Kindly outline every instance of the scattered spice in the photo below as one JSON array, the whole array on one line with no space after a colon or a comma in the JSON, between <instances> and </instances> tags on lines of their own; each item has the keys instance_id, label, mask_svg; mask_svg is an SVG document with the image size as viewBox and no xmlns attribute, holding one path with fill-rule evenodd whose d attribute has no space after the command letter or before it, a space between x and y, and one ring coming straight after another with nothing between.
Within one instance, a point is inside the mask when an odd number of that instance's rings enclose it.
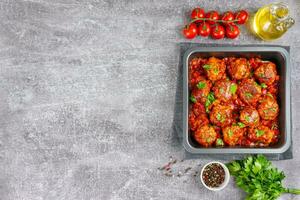
<instances>
[{"instance_id":1,"label":"scattered spice","mask_svg":"<svg viewBox=\"0 0 300 200\"><path fill-rule=\"evenodd\" d=\"M172 177L176 177L174 176L178 177L185 176L183 175L188 174L189 171L193 169L192 167L188 167L183 170L179 171L180 170L174 170L173 165L177 163L177 161L177 159L176 159L171 156L169 158L169 162L162 166L163 167L158 167L158 171L159 170L163 171L163 173L165 176ZM182 160L178 160L179 163L180 161L180 163L184 162L184 159L180 159Z\"/></svg>"},{"instance_id":2,"label":"scattered spice","mask_svg":"<svg viewBox=\"0 0 300 200\"><path fill-rule=\"evenodd\" d=\"M195 178L198 174L198 171L195 171L193 175Z\"/></svg>"},{"instance_id":3,"label":"scattered spice","mask_svg":"<svg viewBox=\"0 0 300 200\"><path fill-rule=\"evenodd\" d=\"M217 163L213 163L207 166L206 166L203 172L202 177L205 184L209 187L214 188L218 187L224 182L225 178L225 171L223 167L219 164Z\"/></svg>"},{"instance_id":4,"label":"scattered spice","mask_svg":"<svg viewBox=\"0 0 300 200\"><path fill-rule=\"evenodd\" d=\"M186 173L193 168L189 167L187 168L186 168L184 172Z\"/></svg>"}]
</instances>

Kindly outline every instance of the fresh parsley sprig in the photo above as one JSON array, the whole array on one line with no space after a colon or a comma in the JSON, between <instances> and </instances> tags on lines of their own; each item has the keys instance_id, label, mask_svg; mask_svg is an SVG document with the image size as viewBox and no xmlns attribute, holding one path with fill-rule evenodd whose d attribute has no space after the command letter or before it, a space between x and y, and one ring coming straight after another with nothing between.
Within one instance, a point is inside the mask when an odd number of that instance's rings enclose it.
<instances>
[{"instance_id":1,"label":"fresh parsley sprig","mask_svg":"<svg viewBox=\"0 0 300 200\"><path fill-rule=\"evenodd\" d=\"M262 155L252 156L248 157L243 160L239 160L226 164L229 170L231 175L235 177L235 181L238 187L244 190L247 194L246 200L274 200L278 198L282 193L300 194L300 189L290 189L282 187L282 181L285 177L284 173L273 166L271 162Z\"/></svg>"}]
</instances>

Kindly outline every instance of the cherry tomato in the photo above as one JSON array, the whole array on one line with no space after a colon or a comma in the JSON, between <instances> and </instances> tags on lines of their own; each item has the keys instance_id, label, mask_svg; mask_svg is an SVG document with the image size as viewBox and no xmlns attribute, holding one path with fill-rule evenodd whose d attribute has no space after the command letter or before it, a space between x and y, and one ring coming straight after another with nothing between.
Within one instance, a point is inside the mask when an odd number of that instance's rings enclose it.
<instances>
[{"instance_id":1,"label":"cherry tomato","mask_svg":"<svg viewBox=\"0 0 300 200\"><path fill-rule=\"evenodd\" d=\"M205 37L209 36L210 32L211 32L211 28L209 23L207 22L203 22L199 25L198 30L198 35Z\"/></svg>"},{"instance_id":2,"label":"cherry tomato","mask_svg":"<svg viewBox=\"0 0 300 200\"><path fill-rule=\"evenodd\" d=\"M227 26L226 29L226 37L232 39L233 39L237 38L240 33L240 31L237 25L231 24Z\"/></svg>"},{"instance_id":3,"label":"cherry tomato","mask_svg":"<svg viewBox=\"0 0 300 200\"><path fill-rule=\"evenodd\" d=\"M183 30L183 35L186 37L184 38L191 39L192 39L196 37L197 35L197 27L195 23L191 23L190 25L185 26L185 28Z\"/></svg>"},{"instance_id":4,"label":"cherry tomato","mask_svg":"<svg viewBox=\"0 0 300 200\"><path fill-rule=\"evenodd\" d=\"M204 9L200 8L195 8L194 10L193 8L191 15L191 19L204 18L205 17L205 13Z\"/></svg>"},{"instance_id":5,"label":"cherry tomato","mask_svg":"<svg viewBox=\"0 0 300 200\"><path fill-rule=\"evenodd\" d=\"M235 16L234 19L238 21L236 22L239 24L245 24L247 21L249 16L248 12L244 10L242 10L238 11L236 14L235 12Z\"/></svg>"},{"instance_id":6,"label":"cherry tomato","mask_svg":"<svg viewBox=\"0 0 300 200\"><path fill-rule=\"evenodd\" d=\"M217 11L212 11L208 12L205 16L206 18L215 20L219 20L220 17ZM208 20L208 23L213 25L214 24L217 22L210 20Z\"/></svg>"},{"instance_id":7,"label":"cherry tomato","mask_svg":"<svg viewBox=\"0 0 300 200\"><path fill-rule=\"evenodd\" d=\"M228 11L224 13L222 17L222 19L224 22L222 23L227 24L231 24L234 22L227 22L230 21L234 20L234 14L230 11Z\"/></svg>"},{"instance_id":8,"label":"cherry tomato","mask_svg":"<svg viewBox=\"0 0 300 200\"><path fill-rule=\"evenodd\" d=\"M216 24L216 25L212 27L211 32L211 37L214 39L220 39L224 38L225 32L224 27L222 25L218 24Z\"/></svg>"}]
</instances>

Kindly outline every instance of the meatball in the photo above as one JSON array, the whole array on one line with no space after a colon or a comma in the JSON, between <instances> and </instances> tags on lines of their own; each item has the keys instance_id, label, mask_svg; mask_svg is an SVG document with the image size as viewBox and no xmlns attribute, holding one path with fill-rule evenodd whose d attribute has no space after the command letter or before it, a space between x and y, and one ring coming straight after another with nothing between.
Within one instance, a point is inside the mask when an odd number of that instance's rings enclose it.
<instances>
[{"instance_id":1,"label":"meatball","mask_svg":"<svg viewBox=\"0 0 300 200\"><path fill-rule=\"evenodd\" d=\"M191 105L191 110L190 108L191 112L192 112L197 116L201 114L206 114L205 106L201 103L199 102L197 102Z\"/></svg>"},{"instance_id":2,"label":"meatball","mask_svg":"<svg viewBox=\"0 0 300 200\"><path fill-rule=\"evenodd\" d=\"M258 111L254 108L250 107L247 107L243 109L240 113L240 121L244 123L245 125L250 126L257 126L259 124L260 120Z\"/></svg>"},{"instance_id":3,"label":"meatball","mask_svg":"<svg viewBox=\"0 0 300 200\"><path fill-rule=\"evenodd\" d=\"M193 72L192 72L188 75L190 76L189 79L190 80L189 83L189 87L192 88L196 87L196 86L201 80L205 80L205 77L204 76L200 76L202 75L197 71Z\"/></svg>"},{"instance_id":4,"label":"meatball","mask_svg":"<svg viewBox=\"0 0 300 200\"><path fill-rule=\"evenodd\" d=\"M248 134L247 137L252 141L259 144L264 145L269 145L271 143L274 136L274 131L273 131L269 128L267 126L261 125L257 127L253 127L249 128Z\"/></svg>"},{"instance_id":5,"label":"meatball","mask_svg":"<svg viewBox=\"0 0 300 200\"><path fill-rule=\"evenodd\" d=\"M218 104L214 105L210 114L210 119L213 124L217 126L224 127L229 125L234 122L233 121L232 115L233 107L232 105L227 105Z\"/></svg>"},{"instance_id":6,"label":"meatball","mask_svg":"<svg viewBox=\"0 0 300 200\"><path fill-rule=\"evenodd\" d=\"M233 79L239 80L247 78L250 76L250 66L247 60L248 59L243 58L239 58L229 63L228 71L230 75L232 78Z\"/></svg>"},{"instance_id":7,"label":"meatball","mask_svg":"<svg viewBox=\"0 0 300 200\"><path fill-rule=\"evenodd\" d=\"M278 116L279 112L279 107L275 99L270 95L266 95L259 105L258 107L258 111L260 115L261 118L267 120L273 120Z\"/></svg>"},{"instance_id":8,"label":"meatball","mask_svg":"<svg viewBox=\"0 0 300 200\"><path fill-rule=\"evenodd\" d=\"M204 125L206 126L199 127L196 131L194 135L195 140L200 144L205 147L209 147L210 146L214 143L217 138L217 134L213 127L208 125Z\"/></svg>"},{"instance_id":9,"label":"meatball","mask_svg":"<svg viewBox=\"0 0 300 200\"><path fill-rule=\"evenodd\" d=\"M242 138L244 134L245 130L245 128L242 128L236 125L231 125L233 126L228 126L222 129L223 133L223 138L225 143L231 146L235 146Z\"/></svg>"},{"instance_id":10,"label":"meatball","mask_svg":"<svg viewBox=\"0 0 300 200\"><path fill-rule=\"evenodd\" d=\"M216 81L222 79L226 77L225 70L226 72L226 66L224 60L219 59L214 57L210 57L206 64L203 65L203 68L206 72L208 79L212 81Z\"/></svg>"},{"instance_id":11,"label":"meatball","mask_svg":"<svg viewBox=\"0 0 300 200\"><path fill-rule=\"evenodd\" d=\"M190 113L189 116L189 124L190 128L192 131L196 131L198 128L209 124L209 121L206 115L206 114L195 115L194 113Z\"/></svg>"},{"instance_id":12,"label":"meatball","mask_svg":"<svg viewBox=\"0 0 300 200\"><path fill-rule=\"evenodd\" d=\"M270 62L266 62L264 63L263 63L255 70L254 75L257 80L261 83L265 83L267 85L272 85L276 79L277 73L276 69L276 65L274 63Z\"/></svg>"},{"instance_id":13,"label":"meatball","mask_svg":"<svg viewBox=\"0 0 300 200\"><path fill-rule=\"evenodd\" d=\"M242 80L238 88L238 94L241 100L246 103L246 104L255 106L261 95L262 91L261 92L261 87L252 79L245 79L243 80Z\"/></svg>"},{"instance_id":14,"label":"meatball","mask_svg":"<svg viewBox=\"0 0 300 200\"><path fill-rule=\"evenodd\" d=\"M192 91L192 95L196 100L198 102L205 103L207 97L210 91L212 85L210 81L205 79L206 80L202 80L198 82L196 86Z\"/></svg>"},{"instance_id":15,"label":"meatball","mask_svg":"<svg viewBox=\"0 0 300 200\"><path fill-rule=\"evenodd\" d=\"M216 98L222 101L227 102L236 97L237 84L229 80L224 79L216 82L212 90L213 90Z\"/></svg>"}]
</instances>

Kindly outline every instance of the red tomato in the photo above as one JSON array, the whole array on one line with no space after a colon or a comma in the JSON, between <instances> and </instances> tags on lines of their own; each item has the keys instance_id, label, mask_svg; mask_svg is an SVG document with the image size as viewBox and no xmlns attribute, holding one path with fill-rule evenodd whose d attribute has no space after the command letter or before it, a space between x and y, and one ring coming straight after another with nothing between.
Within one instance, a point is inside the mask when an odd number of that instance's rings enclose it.
<instances>
[{"instance_id":1,"label":"red tomato","mask_svg":"<svg viewBox=\"0 0 300 200\"><path fill-rule=\"evenodd\" d=\"M222 17L222 19L224 22L222 23L227 24L231 24L234 22L227 22L230 21L234 20L234 14L230 11L228 11L224 13Z\"/></svg>"},{"instance_id":2,"label":"red tomato","mask_svg":"<svg viewBox=\"0 0 300 200\"><path fill-rule=\"evenodd\" d=\"M206 18L215 20L219 20L220 17L217 11L211 11L205 15ZM217 22L210 20L208 20L208 23L210 24L214 24Z\"/></svg>"},{"instance_id":3,"label":"red tomato","mask_svg":"<svg viewBox=\"0 0 300 200\"><path fill-rule=\"evenodd\" d=\"M240 31L237 25L231 24L227 26L226 29L226 37L232 39L236 38L240 33Z\"/></svg>"},{"instance_id":4,"label":"red tomato","mask_svg":"<svg viewBox=\"0 0 300 200\"><path fill-rule=\"evenodd\" d=\"M235 17L234 17L238 24L245 24L247 21L249 16L248 12L244 10L242 10L238 11L236 14L235 12Z\"/></svg>"},{"instance_id":5,"label":"red tomato","mask_svg":"<svg viewBox=\"0 0 300 200\"><path fill-rule=\"evenodd\" d=\"M205 16L205 14L204 9L200 8L195 8L194 10L193 8L191 15L191 19L204 18Z\"/></svg>"},{"instance_id":6,"label":"red tomato","mask_svg":"<svg viewBox=\"0 0 300 200\"><path fill-rule=\"evenodd\" d=\"M191 39L192 39L196 37L197 35L197 27L195 23L191 23L190 25L185 26L185 28L183 30L183 35L186 37L184 38Z\"/></svg>"},{"instance_id":7,"label":"red tomato","mask_svg":"<svg viewBox=\"0 0 300 200\"><path fill-rule=\"evenodd\" d=\"M198 30L198 35L205 37L209 36L210 32L211 32L211 28L209 23L207 22L203 22L199 25Z\"/></svg>"},{"instance_id":8,"label":"red tomato","mask_svg":"<svg viewBox=\"0 0 300 200\"><path fill-rule=\"evenodd\" d=\"M216 24L216 25L212 27L211 32L211 37L214 39L220 39L224 38L225 32L224 27L219 24Z\"/></svg>"}]
</instances>

